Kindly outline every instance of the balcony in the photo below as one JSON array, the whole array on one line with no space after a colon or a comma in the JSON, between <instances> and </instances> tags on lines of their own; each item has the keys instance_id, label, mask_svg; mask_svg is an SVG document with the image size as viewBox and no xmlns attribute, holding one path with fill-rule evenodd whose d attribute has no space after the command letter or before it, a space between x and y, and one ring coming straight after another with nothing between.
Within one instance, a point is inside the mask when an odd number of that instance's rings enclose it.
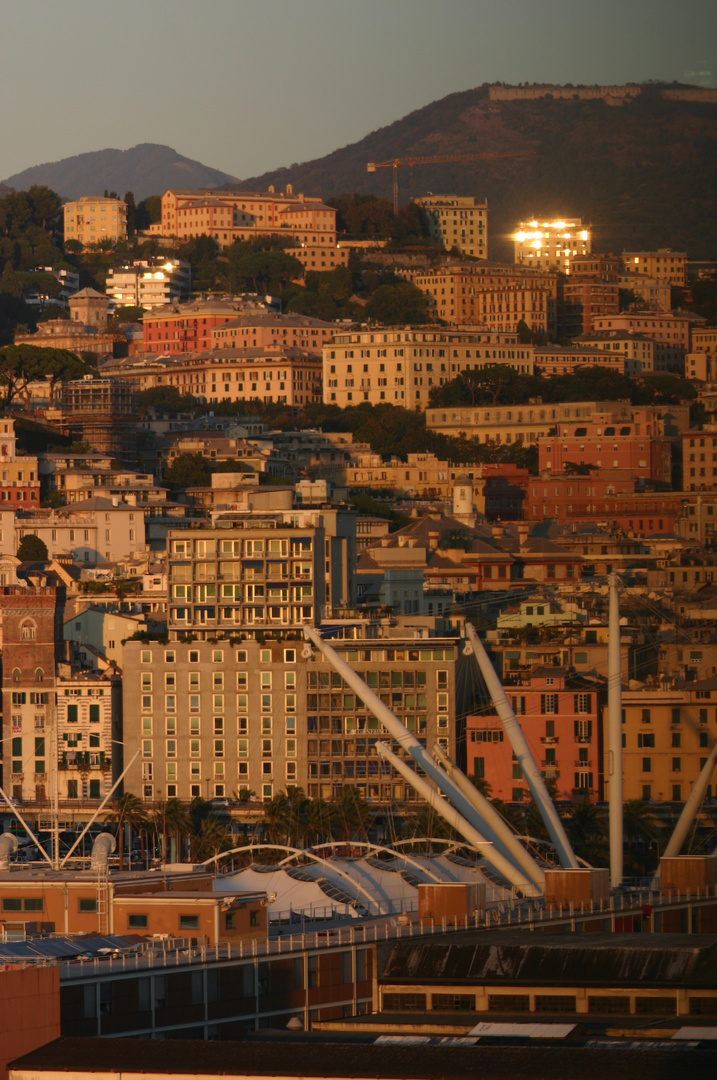
<instances>
[{"instance_id":1,"label":"balcony","mask_svg":"<svg viewBox=\"0 0 717 1080\"><path fill-rule=\"evenodd\" d=\"M575 760L574 763L575 768L592 769L593 765L592 760Z\"/></svg>"},{"instance_id":2,"label":"balcony","mask_svg":"<svg viewBox=\"0 0 717 1080\"><path fill-rule=\"evenodd\" d=\"M540 738L540 742L544 745L549 746L559 745L559 737L553 736L545 736Z\"/></svg>"},{"instance_id":3,"label":"balcony","mask_svg":"<svg viewBox=\"0 0 717 1080\"><path fill-rule=\"evenodd\" d=\"M37 783L43 783L47 781L48 775L46 772L34 772L34 781Z\"/></svg>"}]
</instances>

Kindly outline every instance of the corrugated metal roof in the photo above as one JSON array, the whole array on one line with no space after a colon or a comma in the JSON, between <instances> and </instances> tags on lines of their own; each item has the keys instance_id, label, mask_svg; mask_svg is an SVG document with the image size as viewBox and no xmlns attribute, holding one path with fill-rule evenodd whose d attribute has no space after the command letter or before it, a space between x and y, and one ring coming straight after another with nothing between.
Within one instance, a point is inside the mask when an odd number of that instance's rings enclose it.
<instances>
[{"instance_id":1,"label":"corrugated metal roof","mask_svg":"<svg viewBox=\"0 0 717 1080\"><path fill-rule=\"evenodd\" d=\"M635 935L587 934L568 939L563 934L520 941L514 932L496 932L470 936L469 940L438 943L425 939L396 942L389 950L381 975L382 981L393 983L482 983L499 981L505 984L580 985L614 985L623 984L677 987L682 986L717 988L717 940L714 936L690 937L675 935L647 936L637 939Z\"/></svg>"}]
</instances>

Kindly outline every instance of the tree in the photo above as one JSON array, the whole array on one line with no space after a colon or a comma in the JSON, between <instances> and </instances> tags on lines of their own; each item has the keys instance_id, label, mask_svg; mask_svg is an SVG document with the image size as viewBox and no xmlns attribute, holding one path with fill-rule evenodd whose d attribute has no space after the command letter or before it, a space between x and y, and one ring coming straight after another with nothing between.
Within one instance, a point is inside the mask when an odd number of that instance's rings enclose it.
<instances>
[{"instance_id":1,"label":"tree","mask_svg":"<svg viewBox=\"0 0 717 1080\"><path fill-rule=\"evenodd\" d=\"M185 453L179 455L171 464L166 473L166 479L173 487L205 486L210 483L211 472L204 457L200 454L193 454Z\"/></svg>"},{"instance_id":2,"label":"tree","mask_svg":"<svg viewBox=\"0 0 717 1080\"><path fill-rule=\"evenodd\" d=\"M195 399L190 395L182 395L176 386L165 385L152 387L138 393L137 399L139 406L177 412L182 411L192 411L195 406Z\"/></svg>"},{"instance_id":3,"label":"tree","mask_svg":"<svg viewBox=\"0 0 717 1080\"><path fill-rule=\"evenodd\" d=\"M119 862L119 869L124 870L124 841L125 825L130 827L130 859L131 857L131 835L133 829L140 831L145 824L147 819L145 808L139 797L132 793L127 792L113 801L108 816L108 820L113 822L117 827Z\"/></svg>"},{"instance_id":4,"label":"tree","mask_svg":"<svg viewBox=\"0 0 717 1080\"><path fill-rule=\"evenodd\" d=\"M367 839L367 832L371 817L369 807L356 788L347 785L342 787L338 796L331 801L333 834L347 842L356 837L363 840Z\"/></svg>"},{"instance_id":5,"label":"tree","mask_svg":"<svg viewBox=\"0 0 717 1080\"><path fill-rule=\"evenodd\" d=\"M27 194L32 210L34 222L44 230L58 218L62 204L61 197L45 185L32 185L29 189Z\"/></svg>"},{"instance_id":6,"label":"tree","mask_svg":"<svg viewBox=\"0 0 717 1080\"><path fill-rule=\"evenodd\" d=\"M239 258L234 265L233 270L239 288L247 291L252 290L256 293L267 294L276 286L276 290L281 296L287 283L296 278L303 276L304 268L300 261L293 256L282 252L270 251L266 252L253 252Z\"/></svg>"},{"instance_id":7,"label":"tree","mask_svg":"<svg viewBox=\"0 0 717 1080\"><path fill-rule=\"evenodd\" d=\"M374 322L389 325L423 324L431 321L428 309L428 300L422 291L408 282L400 282L396 284L379 286L369 299L364 310L366 318Z\"/></svg>"},{"instance_id":8,"label":"tree","mask_svg":"<svg viewBox=\"0 0 717 1080\"><path fill-rule=\"evenodd\" d=\"M34 534L26 534L23 538L18 548L17 557L23 562L43 562L48 560L48 550L46 545L42 539Z\"/></svg>"},{"instance_id":9,"label":"tree","mask_svg":"<svg viewBox=\"0 0 717 1080\"><path fill-rule=\"evenodd\" d=\"M161 197L157 195L153 195L146 198L137 205L135 212L135 227L137 231L142 231L148 229L150 225L161 221Z\"/></svg>"}]
</instances>

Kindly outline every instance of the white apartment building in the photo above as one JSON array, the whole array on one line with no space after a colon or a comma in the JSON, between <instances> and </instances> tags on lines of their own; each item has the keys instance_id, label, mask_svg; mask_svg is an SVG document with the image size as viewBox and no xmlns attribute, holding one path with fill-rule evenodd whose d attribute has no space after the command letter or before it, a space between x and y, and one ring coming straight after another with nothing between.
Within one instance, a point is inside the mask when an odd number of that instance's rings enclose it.
<instances>
[{"instance_id":1,"label":"white apartment building","mask_svg":"<svg viewBox=\"0 0 717 1080\"><path fill-rule=\"evenodd\" d=\"M245 634L284 633L301 628L305 623L318 624L330 608L352 604L356 593L352 573L356 557L355 512L335 508L305 509L255 514L228 513L217 516L214 526L168 531L169 636L176 641L190 636L198 640L232 637L241 632Z\"/></svg>"},{"instance_id":2,"label":"white apartment building","mask_svg":"<svg viewBox=\"0 0 717 1080\"><path fill-rule=\"evenodd\" d=\"M150 310L187 298L191 290L191 264L178 260L168 260L164 262L152 262L142 260L123 267L111 269L106 280L106 291L112 309L125 306L135 306Z\"/></svg>"},{"instance_id":3,"label":"white apartment building","mask_svg":"<svg viewBox=\"0 0 717 1080\"><path fill-rule=\"evenodd\" d=\"M591 254L592 234L590 226L585 226L580 218L572 218L563 220L541 221L535 219L519 223L513 236L515 248L515 262L531 267L541 269L557 268L569 275L572 256Z\"/></svg>"},{"instance_id":4,"label":"white apartment building","mask_svg":"<svg viewBox=\"0 0 717 1080\"><path fill-rule=\"evenodd\" d=\"M428 218L431 238L443 245L446 250L457 249L463 254L483 259L488 258L488 228L487 223L488 209L486 201L480 202L473 197L446 195L428 195L414 199L415 203L424 209Z\"/></svg>"},{"instance_id":5,"label":"white apartment building","mask_svg":"<svg viewBox=\"0 0 717 1080\"><path fill-rule=\"evenodd\" d=\"M113 781L113 759L115 778L120 775L121 754L113 753L113 742L121 739L121 679L115 672L73 671L69 664L59 664L56 683L58 742L59 797L61 802L73 803L88 800L99 800L110 792Z\"/></svg>"},{"instance_id":6,"label":"white apartment building","mask_svg":"<svg viewBox=\"0 0 717 1080\"><path fill-rule=\"evenodd\" d=\"M390 328L372 331L350 331L335 335L333 341L323 347L323 402L344 407L364 402L397 404L410 409L428 407L430 388L446 384L467 368L481 368L496 364L506 364L523 373L533 374L533 347L519 343L518 334L483 331L453 331L442 329L409 328L403 329Z\"/></svg>"}]
</instances>

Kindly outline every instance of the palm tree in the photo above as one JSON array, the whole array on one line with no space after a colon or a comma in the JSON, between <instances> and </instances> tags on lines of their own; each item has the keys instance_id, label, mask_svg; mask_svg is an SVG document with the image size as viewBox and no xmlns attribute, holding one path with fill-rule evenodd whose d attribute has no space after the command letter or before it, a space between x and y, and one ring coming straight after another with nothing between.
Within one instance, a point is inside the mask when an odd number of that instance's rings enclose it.
<instances>
[{"instance_id":1,"label":"palm tree","mask_svg":"<svg viewBox=\"0 0 717 1080\"><path fill-rule=\"evenodd\" d=\"M625 843L625 862L634 875L645 874L645 862L650 842L658 838L660 830L656 819L649 803L643 800L633 799L626 802L623 808L623 832Z\"/></svg>"},{"instance_id":2,"label":"palm tree","mask_svg":"<svg viewBox=\"0 0 717 1080\"><path fill-rule=\"evenodd\" d=\"M265 813L261 823L264 830L272 843L288 843L291 823L291 804L285 793L281 792L272 798L266 807Z\"/></svg>"},{"instance_id":3,"label":"palm tree","mask_svg":"<svg viewBox=\"0 0 717 1080\"><path fill-rule=\"evenodd\" d=\"M124 831L126 825L130 827L130 860L131 858L131 835L133 829L140 831L147 820L146 812L142 801L134 794L127 792L111 803L112 808L107 819L117 825L118 835L119 869L124 870Z\"/></svg>"},{"instance_id":4,"label":"palm tree","mask_svg":"<svg viewBox=\"0 0 717 1080\"><path fill-rule=\"evenodd\" d=\"M338 797L332 800L331 806L332 830L334 837L342 839L347 842L356 836L360 839L367 840L367 831L370 823L371 813L367 804L355 788L348 786L343 786Z\"/></svg>"},{"instance_id":5,"label":"palm tree","mask_svg":"<svg viewBox=\"0 0 717 1080\"><path fill-rule=\"evenodd\" d=\"M303 813L303 842L308 848L332 836L331 808L325 800L318 798L307 800Z\"/></svg>"},{"instance_id":6,"label":"palm tree","mask_svg":"<svg viewBox=\"0 0 717 1080\"><path fill-rule=\"evenodd\" d=\"M574 805L565 823L566 832L576 853L592 866L603 866L607 864L607 855L608 851L606 822L604 813L593 804L584 799Z\"/></svg>"},{"instance_id":7,"label":"palm tree","mask_svg":"<svg viewBox=\"0 0 717 1080\"><path fill-rule=\"evenodd\" d=\"M222 850L227 850L231 844L231 836L230 831L215 815L210 813L202 819L199 827L192 837L192 845L195 858L200 862L217 855Z\"/></svg>"},{"instance_id":8,"label":"palm tree","mask_svg":"<svg viewBox=\"0 0 717 1080\"><path fill-rule=\"evenodd\" d=\"M184 804L178 798L171 798L164 803L155 808L152 817L154 829L160 839L162 864L166 862L167 844L167 838L175 837L177 844L177 854L181 858L182 838L190 835L192 823L190 815Z\"/></svg>"}]
</instances>

